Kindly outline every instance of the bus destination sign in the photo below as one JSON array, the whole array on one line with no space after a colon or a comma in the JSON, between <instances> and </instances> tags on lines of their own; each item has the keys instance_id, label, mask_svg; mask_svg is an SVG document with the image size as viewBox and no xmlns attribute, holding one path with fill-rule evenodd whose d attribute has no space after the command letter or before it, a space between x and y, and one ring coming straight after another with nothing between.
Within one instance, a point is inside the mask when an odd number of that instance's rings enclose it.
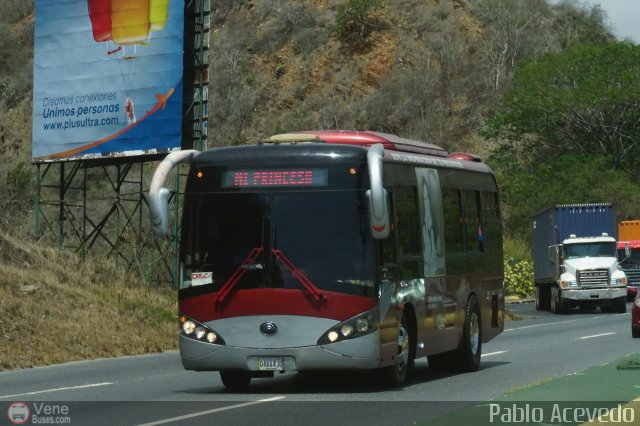
<instances>
[{"instance_id":1,"label":"bus destination sign","mask_svg":"<svg viewBox=\"0 0 640 426\"><path fill-rule=\"evenodd\" d=\"M327 185L327 169L272 169L270 170L233 170L223 172L221 184L222 188L249 188L272 187L321 187Z\"/></svg>"}]
</instances>

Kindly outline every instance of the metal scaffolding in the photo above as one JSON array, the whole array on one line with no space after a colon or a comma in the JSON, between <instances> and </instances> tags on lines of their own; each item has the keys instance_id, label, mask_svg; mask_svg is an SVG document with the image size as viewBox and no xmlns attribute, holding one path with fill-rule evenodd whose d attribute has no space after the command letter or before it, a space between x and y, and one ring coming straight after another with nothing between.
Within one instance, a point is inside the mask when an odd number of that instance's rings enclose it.
<instances>
[{"instance_id":1,"label":"metal scaffolding","mask_svg":"<svg viewBox=\"0 0 640 426\"><path fill-rule=\"evenodd\" d=\"M37 238L52 238L60 249L73 250L82 255L91 254L112 259L118 264L124 265L127 270L135 270L152 282L168 282L174 284L177 280L177 245L180 185L180 174L176 173L171 190L170 204L172 213L170 235L167 239L159 239L152 236L148 222L148 205L146 196L148 183L145 179L145 169L150 170L154 164L145 157L145 161L126 159L120 162L95 160L37 164L37 191L35 211L35 230Z\"/></svg>"}]
</instances>

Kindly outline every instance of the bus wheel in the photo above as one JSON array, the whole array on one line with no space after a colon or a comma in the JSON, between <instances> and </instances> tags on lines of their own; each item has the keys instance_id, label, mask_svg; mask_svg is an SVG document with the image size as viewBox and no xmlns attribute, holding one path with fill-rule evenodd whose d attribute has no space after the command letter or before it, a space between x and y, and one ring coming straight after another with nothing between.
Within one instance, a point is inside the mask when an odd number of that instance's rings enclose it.
<instances>
[{"instance_id":1,"label":"bus wheel","mask_svg":"<svg viewBox=\"0 0 640 426\"><path fill-rule=\"evenodd\" d=\"M244 371L236 370L223 370L219 372L223 384L228 390L235 391L239 391L246 390L250 384L251 378L248 372Z\"/></svg>"},{"instance_id":2,"label":"bus wheel","mask_svg":"<svg viewBox=\"0 0 640 426\"><path fill-rule=\"evenodd\" d=\"M382 368L382 379L384 384L390 386L399 386L403 384L405 380L411 364L411 345L408 320L406 315L404 313L401 320L401 325L398 332L397 343L397 351L394 365L389 366Z\"/></svg>"},{"instance_id":3,"label":"bus wheel","mask_svg":"<svg viewBox=\"0 0 640 426\"><path fill-rule=\"evenodd\" d=\"M482 340L479 303L476 297L472 295L467 302L464 325L462 347L458 350L459 362L459 367L464 371L477 371L480 365L482 344Z\"/></svg>"}]
</instances>

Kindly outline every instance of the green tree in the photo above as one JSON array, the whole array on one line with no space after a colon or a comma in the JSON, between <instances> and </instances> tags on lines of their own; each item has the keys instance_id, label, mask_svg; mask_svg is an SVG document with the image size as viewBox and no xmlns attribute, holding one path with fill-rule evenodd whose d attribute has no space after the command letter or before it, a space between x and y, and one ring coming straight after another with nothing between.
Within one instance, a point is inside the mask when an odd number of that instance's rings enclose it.
<instances>
[{"instance_id":1,"label":"green tree","mask_svg":"<svg viewBox=\"0 0 640 426\"><path fill-rule=\"evenodd\" d=\"M494 152L489 162L496 173L501 193L505 229L509 237L530 241L532 215L554 204L587 203L595 202L612 203L619 219L634 219L640 217L640 185L634 171L629 169L612 169L610 158L600 155L594 155L567 153L550 156L543 162L523 160L523 156L510 148Z\"/></svg>"},{"instance_id":2,"label":"green tree","mask_svg":"<svg viewBox=\"0 0 640 426\"><path fill-rule=\"evenodd\" d=\"M503 110L490 121L485 135L499 140L501 147L517 144L535 160L544 161L549 156L567 152L603 155L609 157L614 167L634 164L640 151L640 59L640 47L627 42L614 42L598 45L578 45L562 53L542 55L538 60L526 64L516 70L513 87L505 96Z\"/></svg>"}]
</instances>

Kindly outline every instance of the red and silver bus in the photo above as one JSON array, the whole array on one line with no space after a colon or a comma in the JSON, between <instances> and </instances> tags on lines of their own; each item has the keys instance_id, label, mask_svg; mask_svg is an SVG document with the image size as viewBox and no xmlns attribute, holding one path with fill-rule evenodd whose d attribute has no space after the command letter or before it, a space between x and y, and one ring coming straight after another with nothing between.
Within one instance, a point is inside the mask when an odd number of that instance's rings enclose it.
<instances>
[{"instance_id":1,"label":"red and silver bus","mask_svg":"<svg viewBox=\"0 0 640 426\"><path fill-rule=\"evenodd\" d=\"M190 162L185 191L180 241L179 342L182 364L188 370L219 371L224 385L234 390L248 386L252 377L270 377L276 372L315 370L378 369L388 385L402 385L416 358L426 357L431 368L450 368L471 371L479 369L482 345L503 331L504 303L502 237L497 184L490 168L470 153L448 153L438 146L383 133L348 131L311 131L275 136L254 145L172 152L159 165L151 184L149 196L152 225L159 236L168 234L167 189L161 187L170 171L177 163Z\"/></svg>"}]
</instances>

